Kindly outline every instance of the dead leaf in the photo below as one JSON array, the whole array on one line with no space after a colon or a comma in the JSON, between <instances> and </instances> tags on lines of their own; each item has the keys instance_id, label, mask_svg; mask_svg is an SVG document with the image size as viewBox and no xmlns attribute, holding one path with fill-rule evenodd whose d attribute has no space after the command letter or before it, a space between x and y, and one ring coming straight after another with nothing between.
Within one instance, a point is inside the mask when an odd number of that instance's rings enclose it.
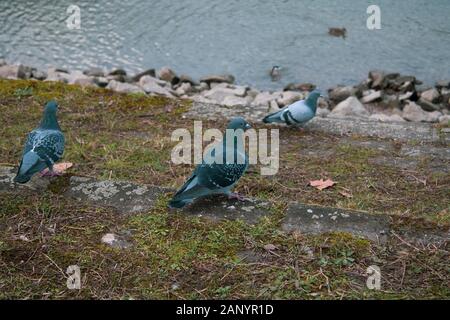
<instances>
[{"instance_id":1,"label":"dead leaf","mask_svg":"<svg viewBox=\"0 0 450 320\"><path fill-rule=\"evenodd\" d=\"M310 181L310 185L317 188L318 190L322 190L329 187L333 186L336 183L330 179L325 180L321 179L320 180L316 180Z\"/></svg>"},{"instance_id":2,"label":"dead leaf","mask_svg":"<svg viewBox=\"0 0 450 320\"><path fill-rule=\"evenodd\" d=\"M340 194L345 197L350 198L354 197L353 196L351 193L344 191L339 191L339 195Z\"/></svg>"},{"instance_id":3,"label":"dead leaf","mask_svg":"<svg viewBox=\"0 0 450 320\"><path fill-rule=\"evenodd\" d=\"M266 244L265 246L264 244L264 249L268 251L272 251L277 249L277 247L275 245L271 244Z\"/></svg>"},{"instance_id":4,"label":"dead leaf","mask_svg":"<svg viewBox=\"0 0 450 320\"><path fill-rule=\"evenodd\" d=\"M63 173L67 170L73 166L73 163L69 162L62 162L64 163L59 163L54 165L53 167L53 171L58 174L62 174ZM49 172L49 169L47 168L44 170L43 170L42 174L45 174Z\"/></svg>"}]
</instances>

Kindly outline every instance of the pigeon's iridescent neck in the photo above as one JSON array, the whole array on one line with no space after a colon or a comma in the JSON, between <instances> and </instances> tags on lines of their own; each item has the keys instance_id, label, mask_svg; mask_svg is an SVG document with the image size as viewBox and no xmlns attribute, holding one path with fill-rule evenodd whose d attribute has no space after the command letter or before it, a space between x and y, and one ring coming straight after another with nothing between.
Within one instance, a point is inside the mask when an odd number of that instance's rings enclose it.
<instances>
[{"instance_id":1,"label":"pigeon's iridescent neck","mask_svg":"<svg viewBox=\"0 0 450 320\"><path fill-rule=\"evenodd\" d=\"M42 120L40 124L39 128L44 129L50 129L57 130L61 130L58 123L56 115L56 112L51 110L45 110L44 113Z\"/></svg>"},{"instance_id":2,"label":"pigeon's iridescent neck","mask_svg":"<svg viewBox=\"0 0 450 320\"><path fill-rule=\"evenodd\" d=\"M319 97L319 95L309 95L305 102L306 105L314 112L316 112L317 105L317 101Z\"/></svg>"}]
</instances>

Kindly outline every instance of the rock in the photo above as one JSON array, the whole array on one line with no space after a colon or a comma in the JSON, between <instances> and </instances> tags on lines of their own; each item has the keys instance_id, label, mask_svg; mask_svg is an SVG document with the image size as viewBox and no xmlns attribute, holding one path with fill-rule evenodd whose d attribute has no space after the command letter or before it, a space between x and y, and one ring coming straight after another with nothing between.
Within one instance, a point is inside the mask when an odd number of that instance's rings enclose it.
<instances>
[{"instance_id":1,"label":"rock","mask_svg":"<svg viewBox=\"0 0 450 320\"><path fill-rule=\"evenodd\" d=\"M357 89L351 86L340 86L330 89L329 88L328 95L330 100L337 104L338 103L345 100L349 97L355 95L357 91Z\"/></svg>"},{"instance_id":2,"label":"rock","mask_svg":"<svg viewBox=\"0 0 450 320\"><path fill-rule=\"evenodd\" d=\"M172 98L174 98L172 91L162 86L161 85L161 81L148 75L142 76L139 82L139 85L146 93L160 95Z\"/></svg>"},{"instance_id":3,"label":"rock","mask_svg":"<svg viewBox=\"0 0 450 320\"><path fill-rule=\"evenodd\" d=\"M127 77L123 75L117 74L119 75L107 75L106 78L108 81L114 81L112 80L119 82L127 82Z\"/></svg>"},{"instance_id":4,"label":"rock","mask_svg":"<svg viewBox=\"0 0 450 320\"><path fill-rule=\"evenodd\" d=\"M250 97L241 97L229 95L230 96L226 96L222 101L221 104L225 106L238 106L236 105L244 106L248 105L251 101Z\"/></svg>"},{"instance_id":5,"label":"rock","mask_svg":"<svg viewBox=\"0 0 450 320\"><path fill-rule=\"evenodd\" d=\"M190 82L183 82L176 90L177 95L180 96L193 92L193 90L192 86Z\"/></svg>"},{"instance_id":6,"label":"rock","mask_svg":"<svg viewBox=\"0 0 450 320\"><path fill-rule=\"evenodd\" d=\"M299 100L304 99L304 95L302 93L294 91L284 91L281 93L281 97L276 100L278 101L276 101L279 106L282 107L289 105Z\"/></svg>"},{"instance_id":7,"label":"rock","mask_svg":"<svg viewBox=\"0 0 450 320\"><path fill-rule=\"evenodd\" d=\"M365 117L369 116L369 112L368 111L364 106L356 97L352 96L350 96L345 100L339 103L331 112L329 116L332 117L339 117L337 118L344 117L352 116L361 117Z\"/></svg>"},{"instance_id":8,"label":"rock","mask_svg":"<svg viewBox=\"0 0 450 320\"><path fill-rule=\"evenodd\" d=\"M437 81L435 86L439 89L446 88L450 89L450 81L448 80L441 80Z\"/></svg>"},{"instance_id":9,"label":"rock","mask_svg":"<svg viewBox=\"0 0 450 320\"><path fill-rule=\"evenodd\" d=\"M45 80L47 77L47 73L44 71L39 70L35 69L33 69L31 75L32 78L39 80Z\"/></svg>"},{"instance_id":10,"label":"rock","mask_svg":"<svg viewBox=\"0 0 450 320\"><path fill-rule=\"evenodd\" d=\"M70 84L77 84L83 86L92 86L94 85L94 81L92 77L87 76L82 72L77 70L67 75L67 83Z\"/></svg>"},{"instance_id":11,"label":"rock","mask_svg":"<svg viewBox=\"0 0 450 320\"><path fill-rule=\"evenodd\" d=\"M371 103L377 100L381 99L382 95L382 91L375 91L363 97L361 100L362 103Z\"/></svg>"},{"instance_id":12,"label":"rock","mask_svg":"<svg viewBox=\"0 0 450 320\"><path fill-rule=\"evenodd\" d=\"M269 111L267 112L272 113L279 111L280 108L277 102L278 101L273 100L271 102L270 100L269 107Z\"/></svg>"},{"instance_id":13,"label":"rock","mask_svg":"<svg viewBox=\"0 0 450 320\"><path fill-rule=\"evenodd\" d=\"M200 84L196 86L195 87L196 90L198 91L202 91L209 90L210 88L210 86L205 82L200 82Z\"/></svg>"},{"instance_id":14,"label":"rock","mask_svg":"<svg viewBox=\"0 0 450 320\"><path fill-rule=\"evenodd\" d=\"M403 118L409 121L416 122L437 122L442 114L441 113L437 111L431 112L427 112L423 110L420 106L413 102L409 102L404 108L403 111L403 115L402 113Z\"/></svg>"},{"instance_id":15,"label":"rock","mask_svg":"<svg viewBox=\"0 0 450 320\"><path fill-rule=\"evenodd\" d=\"M177 84L175 83L171 83L174 81L178 83L179 79L176 74L173 70L167 67L164 67L159 70L157 75L159 79L173 84ZM174 80L174 79L178 79L175 81Z\"/></svg>"},{"instance_id":16,"label":"rock","mask_svg":"<svg viewBox=\"0 0 450 320\"><path fill-rule=\"evenodd\" d=\"M128 93L145 93L145 92L141 87L131 84L127 83L123 83L115 80L111 80L107 86L106 87L106 88L117 92Z\"/></svg>"},{"instance_id":17,"label":"rock","mask_svg":"<svg viewBox=\"0 0 450 320\"><path fill-rule=\"evenodd\" d=\"M251 88L247 90L247 95L252 97L253 99L261 92L255 89Z\"/></svg>"},{"instance_id":18,"label":"rock","mask_svg":"<svg viewBox=\"0 0 450 320\"><path fill-rule=\"evenodd\" d=\"M319 108L328 109L330 108L330 105L327 99L323 97L322 97L318 99L317 104L317 105Z\"/></svg>"},{"instance_id":19,"label":"rock","mask_svg":"<svg viewBox=\"0 0 450 320\"><path fill-rule=\"evenodd\" d=\"M431 88L421 93L420 98L432 103L436 103L439 101L440 95L438 90L434 88Z\"/></svg>"},{"instance_id":20,"label":"rock","mask_svg":"<svg viewBox=\"0 0 450 320\"><path fill-rule=\"evenodd\" d=\"M49 68L47 71L47 76L45 80L43 81L52 81L68 83L70 79L70 77L68 73L67 72L63 72L59 69L53 68Z\"/></svg>"},{"instance_id":21,"label":"rock","mask_svg":"<svg viewBox=\"0 0 450 320\"><path fill-rule=\"evenodd\" d=\"M315 89L317 87L313 84L309 83L302 83L294 84L296 83L291 83L287 85L286 85L283 90L286 91L303 91L301 92L307 91L311 91Z\"/></svg>"},{"instance_id":22,"label":"rock","mask_svg":"<svg viewBox=\"0 0 450 320\"><path fill-rule=\"evenodd\" d=\"M155 69L151 68L153 69L148 69L133 76L131 79L134 82L139 82L139 81L143 76L148 75L152 77L156 77Z\"/></svg>"},{"instance_id":23,"label":"rock","mask_svg":"<svg viewBox=\"0 0 450 320\"><path fill-rule=\"evenodd\" d=\"M130 247L131 245L130 243L121 237L113 233L108 233L104 235L103 236L101 240L102 243L109 245L115 248L125 249Z\"/></svg>"},{"instance_id":24,"label":"rock","mask_svg":"<svg viewBox=\"0 0 450 320\"><path fill-rule=\"evenodd\" d=\"M113 69L112 71L107 74L110 76L121 76L125 77L127 74L125 70L124 69L116 68L118 69Z\"/></svg>"},{"instance_id":25,"label":"rock","mask_svg":"<svg viewBox=\"0 0 450 320\"><path fill-rule=\"evenodd\" d=\"M382 122L405 122L405 121L400 115L396 114L388 115L380 113L375 113L377 114L373 114L368 118L370 119Z\"/></svg>"},{"instance_id":26,"label":"rock","mask_svg":"<svg viewBox=\"0 0 450 320\"><path fill-rule=\"evenodd\" d=\"M443 115L441 116L440 116L438 120L440 124L446 125L450 125L450 115Z\"/></svg>"},{"instance_id":27,"label":"rock","mask_svg":"<svg viewBox=\"0 0 450 320\"><path fill-rule=\"evenodd\" d=\"M380 104L380 105L390 109L399 108L400 106L400 100L399 100L397 95L390 95L386 94L382 96L382 100Z\"/></svg>"},{"instance_id":28,"label":"rock","mask_svg":"<svg viewBox=\"0 0 450 320\"><path fill-rule=\"evenodd\" d=\"M212 82L220 83L224 83L223 82L232 84L235 80L234 76L233 76L229 74L225 74L223 75L209 75L201 78L200 81L200 82L204 82L208 84L208 85Z\"/></svg>"},{"instance_id":29,"label":"rock","mask_svg":"<svg viewBox=\"0 0 450 320\"><path fill-rule=\"evenodd\" d=\"M6 65L7 65L7 63L5 59L1 58L0 59L0 67Z\"/></svg>"},{"instance_id":30,"label":"rock","mask_svg":"<svg viewBox=\"0 0 450 320\"><path fill-rule=\"evenodd\" d=\"M433 103L427 100L422 97L420 97L420 99L416 102L426 111L430 111L428 112L436 111L440 110L440 106Z\"/></svg>"},{"instance_id":31,"label":"rock","mask_svg":"<svg viewBox=\"0 0 450 320\"><path fill-rule=\"evenodd\" d=\"M370 81L369 84L370 88L376 89L377 90L382 89L382 87L384 80L384 73L381 71L374 70L369 72L369 77Z\"/></svg>"},{"instance_id":32,"label":"rock","mask_svg":"<svg viewBox=\"0 0 450 320\"><path fill-rule=\"evenodd\" d=\"M205 98L213 100L220 104L222 104L223 103L225 98L231 96L240 97L244 97L247 89L246 87L238 86L233 86L225 83L221 83L221 84L216 86L209 90L202 93ZM239 101L235 99L234 99L234 101ZM227 100L230 101L232 100Z\"/></svg>"},{"instance_id":33,"label":"rock","mask_svg":"<svg viewBox=\"0 0 450 320\"><path fill-rule=\"evenodd\" d=\"M100 87L103 88L105 88L108 84L109 82L107 78L103 77L95 77L93 80L94 84L95 84Z\"/></svg>"},{"instance_id":34,"label":"rock","mask_svg":"<svg viewBox=\"0 0 450 320\"><path fill-rule=\"evenodd\" d=\"M398 99L400 101L408 100L409 99L413 96L414 92L410 91L411 92L407 92L399 96Z\"/></svg>"},{"instance_id":35,"label":"rock","mask_svg":"<svg viewBox=\"0 0 450 320\"><path fill-rule=\"evenodd\" d=\"M31 77L32 69L23 65L19 64L20 65L4 65L0 67L0 78L11 79L28 79Z\"/></svg>"},{"instance_id":36,"label":"rock","mask_svg":"<svg viewBox=\"0 0 450 320\"><path fill-rule=\"evenodd\" d=\"M189 83L193 86L198 85L198 83L191 77L187 75L180 75L179 78L179 83Z\"/></svg>"},{"instance_id":37,"label":"rock","mask_svg":"<svg viewBox=\"0 0 450 320\"><path fill-rule=\"evenodd\" d=\"M316 116L324 118L328 116L329 115L331 111L327 108L323 108L319 107L320 108L317 108L316 112Z\"/></svg>"},{"instance_id":38,"label":"rock","mask_svg":"<svg viewBox=\"0 0 450 320\"><path fill-rule=\"evenodd\" d=\"M269 107L269 104L271 100L276 100L280 98L281 96L281 92L277 92L271 93L266 91L264 92L260 92L254 99L252 103L252 106L262 106Z\"/></svg>"},{"instance_id":39,"label":"rock","mask_svg":"<svg viewBox=\"0 0 450 320\"><path fill-rule=\"evenodd\" d=\"M87 76L96 77L103 77L104 75L104 71L100 68L94 67L83 71L83 74Z\"/></svg>"}]
</instances>

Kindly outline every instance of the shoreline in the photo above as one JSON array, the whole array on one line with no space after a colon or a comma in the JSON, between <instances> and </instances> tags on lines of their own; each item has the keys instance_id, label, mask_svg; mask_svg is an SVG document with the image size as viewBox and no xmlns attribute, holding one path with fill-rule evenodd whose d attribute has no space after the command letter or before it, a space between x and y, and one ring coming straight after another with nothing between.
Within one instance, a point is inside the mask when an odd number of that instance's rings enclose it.
<instances>
[{"instance_id":1,"label":"shoreline","mask_svg":"<svg viewBox=\"0 0 450 320\"><path fill-rule=\"evenodd\" d=\"M42 81L56 81L72 84L104 88L123 93L143 94L178 99L187 99L196 102L232 107L240 106L249 107L267 107L267 112L274 112L304 97L317 86L311 83L292 83L279 90L259 90L251 86L235 84L235 76L228 74L207 75L196 80L187 75L179 75L167 66L158 70L148 69L131 76L123 69L104 70L100 68L92 68L82 71L74 71L56 68L49 68L45 71L20 64L8 64L4 59L0 59L0 79L20 79ZM396 73L386 73L382 71L369 71L367 79L355 85L335 86L322 93L327 96L319 100L317 112L317 116L321 117L362 119L383 122L415 122L438 123L445 125L450 124L450 80L436 82L434 86L419 88L423 83L415 77Z\"/></svg>"}]
</instances>

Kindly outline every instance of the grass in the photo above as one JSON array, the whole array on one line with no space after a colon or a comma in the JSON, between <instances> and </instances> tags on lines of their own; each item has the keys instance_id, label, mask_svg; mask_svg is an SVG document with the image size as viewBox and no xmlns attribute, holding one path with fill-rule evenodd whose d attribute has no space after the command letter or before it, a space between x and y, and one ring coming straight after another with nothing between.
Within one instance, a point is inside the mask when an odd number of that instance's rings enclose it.
<instances>
[{"instance_id":1,"label":"grass","mask_svg":"<svg viewBox=\"0 0 450 320\"><path fill-rule=\"evenodd\" d=\"M449 175L433 169L434 159L426 155L421 156L414 167L402 169L376 159L390 159L405 160L400 151L404 143L383 141L393 148L385 150L361 146L360 142L380 142L358 136L345 138L285 128L280 131L280 172L272 177L260 177L258 166L253 166L240 182L236 190L249 196L265 198L274 203L273 214L253 226L235 220L216 223L180 214L169 214L166 208L167 198L161 196L156 207L150 211L130 216L121 215L111 209L95 207L65 198L59 193L67 185L67 177L62 178L45 194L24 194L0 193L0 298L74 299L87 298L140 299L269 298L292 299L380 299L449 298L449 279L447 246L420 246L395 237L383 246L343 233L329 233L315 236L281 232L279 226L288 202L293 200L307 203L394 214L396 228L446 229L450 223L448 201ZM56 99L60 105L59 120L67 141L64 160L76 163L70 174L100 178L120 179L170 187L179 187L193 168L187 165L177 166L170 163L170 153L176 142L170 141L170 133L177 128L192 128L192 121L180 116L190 107L188 102L138 95L119 94L104 90L46 82L0 80L0 116L5 124L0 129L0 164L16 165L20 156L25 136L39 121L44 103L50 99ZM379 265L382 271L382 291L374 291L366 289L366 268L371 265ZM100 238L107 232L122 234L133 244L129 249L112 248L101 243ZM66 267L76 264L81 267L82 290L66 289ZM328 177L337 182L336 186L320 192L308 185L308 181ZM224 128L226 124L217 120L203 123L204 128ZM270 251L263 248L272 243L277 249Z\"/></svg>"}]
</instances>

